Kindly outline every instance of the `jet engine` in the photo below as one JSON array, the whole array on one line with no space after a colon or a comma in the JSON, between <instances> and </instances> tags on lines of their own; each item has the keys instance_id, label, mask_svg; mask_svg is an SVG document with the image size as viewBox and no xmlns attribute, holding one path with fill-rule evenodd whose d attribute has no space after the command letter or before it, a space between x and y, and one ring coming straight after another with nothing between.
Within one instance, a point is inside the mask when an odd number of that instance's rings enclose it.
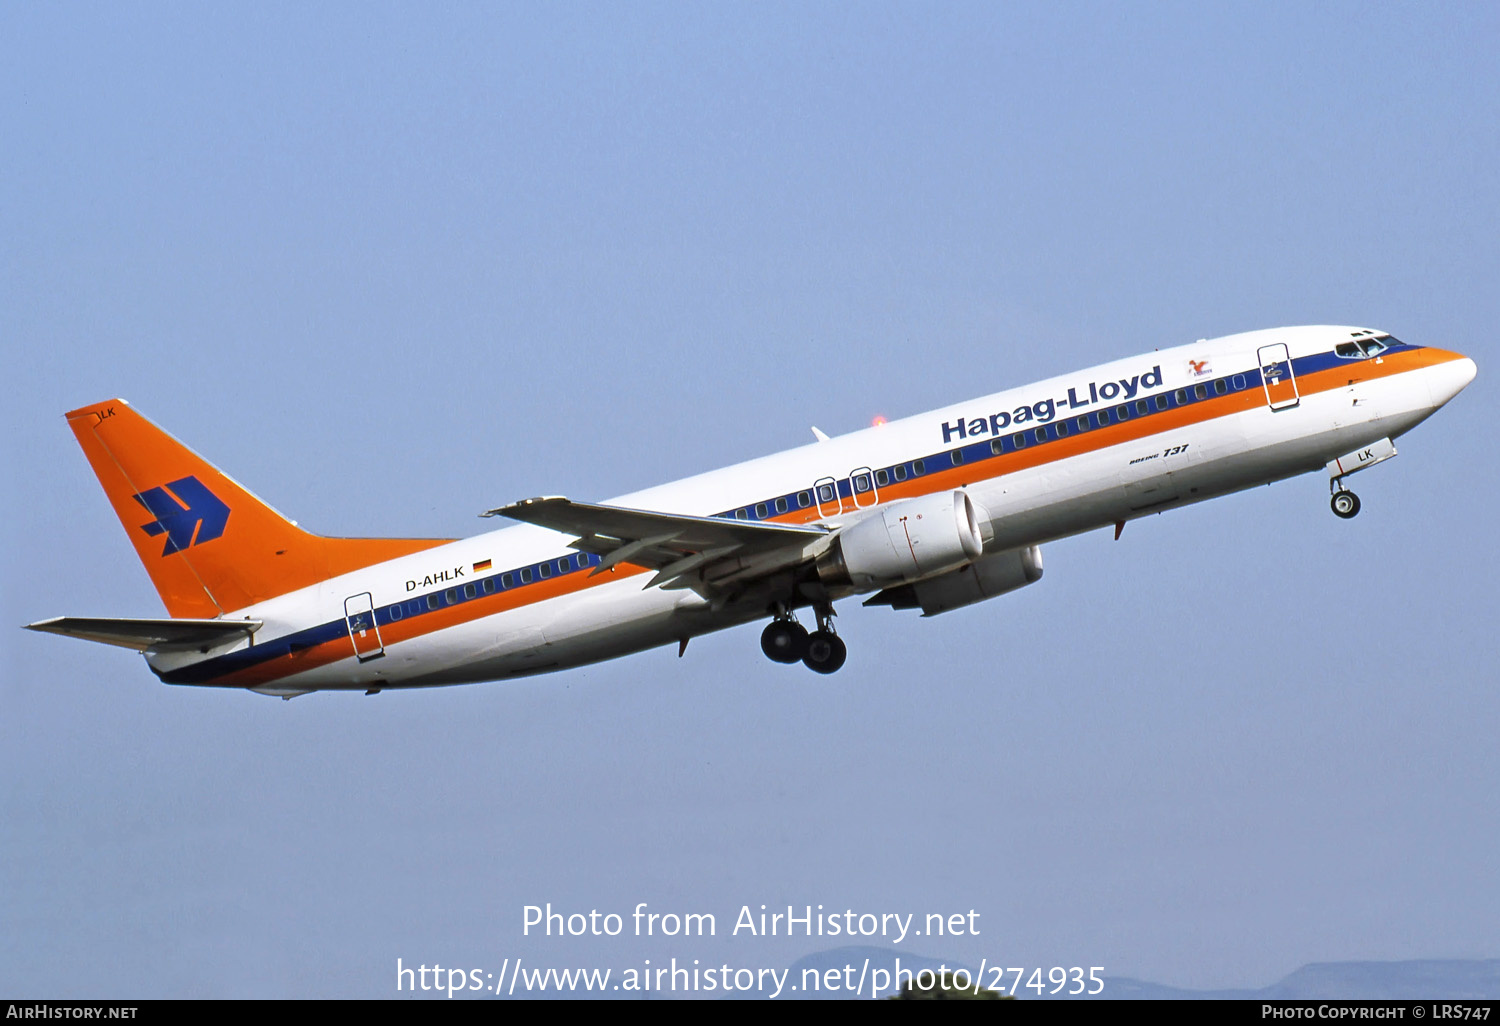
<instances>
[{"instance_id":1,"label":"jet engine","mask_svg":"<svg viewBox=\"0 0 1500 1026\"><path fill-rule=\"evenodd\" d=\"M1035 582L1043 576L1042 558L1039 546L1029 546L981 558L971 564L929 579L886 589L866 601L865 605L889 605L896 609L921 608L924 616L931 616L1003 594Z\"/></svg>"},{"instance_id":2,"label":"jet engine","mask_svg":"<svg viewBox=\"0 0 1500 1026\"><path fill-rule=\"evenodd\" d=\"M817 564L818 577L830 589L850 588L860 591L903 584L952 570L981 556L983 545L979 520L970 497L961 489L903 500L879 508L868 516L842 529Z\"/></svg>"}]
</instances>

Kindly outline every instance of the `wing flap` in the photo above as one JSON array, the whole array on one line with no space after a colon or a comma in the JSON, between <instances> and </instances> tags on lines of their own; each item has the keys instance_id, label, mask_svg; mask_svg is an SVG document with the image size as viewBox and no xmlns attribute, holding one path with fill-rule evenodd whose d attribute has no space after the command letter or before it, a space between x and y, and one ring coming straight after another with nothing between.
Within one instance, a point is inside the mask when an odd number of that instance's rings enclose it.
<instances>
[{"instance_id":1,"label":"wing flap","mask_svg":"<svg viewBox=\"0 0 1500 1026\"><path fill-rule=\"evenodd\" d=\"M624 562L658 571L646 586L666 586L692 572L705 580L717 561L734 558L739 566L772 553L797 553L830 534L825 528L668 513L578 502L556 496L529 499L487 511L483 516L503 516L574 536L572 547L603 557L603 562L593 572L598 574Z\"/></svg>"},{"instance_id":2,"label":"wing flap","mask_svg":"<svg viewBox=\"0 0 1500 1026\"><path fill-rule=\"evenodd\" d=\"M141 651L160 646L200 646L215 647L249 637L264 624L260 620L229 621L212 619L155 619L56 617L26 625L26 629L57 634Z\"/></svg>"}]
</instances>

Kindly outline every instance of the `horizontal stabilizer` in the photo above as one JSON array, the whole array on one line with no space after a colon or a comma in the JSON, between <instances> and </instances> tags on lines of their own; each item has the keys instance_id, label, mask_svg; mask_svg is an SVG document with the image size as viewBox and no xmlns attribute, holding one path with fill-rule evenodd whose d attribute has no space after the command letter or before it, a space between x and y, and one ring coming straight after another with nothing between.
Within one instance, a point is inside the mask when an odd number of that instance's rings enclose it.
<instances>
[{"instance_id":1,"label":"horizontal stabilizer","mask_svg":"<svg viewBox=\"0 0 1500 1026\"><path fill-rule=\"evenodd\" d=\"M212 619L153 619L57 617L26 625L26 629L63 635L142 651L159 646L192 646L215 647L248 637L262 626L262 621L251 620L231 621Z\"/></svg>"}]
</instances>

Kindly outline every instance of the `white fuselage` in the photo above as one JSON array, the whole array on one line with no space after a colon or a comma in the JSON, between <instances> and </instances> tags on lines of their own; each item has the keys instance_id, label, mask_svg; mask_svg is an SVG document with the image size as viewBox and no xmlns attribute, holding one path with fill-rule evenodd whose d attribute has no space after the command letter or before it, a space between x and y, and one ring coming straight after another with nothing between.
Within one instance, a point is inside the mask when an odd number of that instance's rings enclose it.
<instances>
[{"instance_id":1,"label":"white fuselage","mask_svg":"<svg viewBox=\"0 0 1500 1026\"><path fill-rule=\"evenodd\" d=\"M1383 439L1394 439L1430 415L1473 378L1473 363L1456 354L1384 340L1387 352L1368 358L1344 358L1335 349L1363 331L1349 327L1300 327L1248 333L1155 352L1001 392L620 497L609 505L670 513L839 526L887 502L944 489L965 490L980 516L985 555L1011 551L1324 467L1333 459ZM264 623L251 640L193 655L147 653L153 669L167 681L250 687L277 695L312 690L457 684L539 673L602 660L766 617L766 597L751 588L737 601L714 603L693 590L643 587L648 577L629 565L596 575L577 565L568 535L523 523L349 573L230 614ZM1293 373L1260 370L1283 345Z\"/></svg>"}]
</instances>

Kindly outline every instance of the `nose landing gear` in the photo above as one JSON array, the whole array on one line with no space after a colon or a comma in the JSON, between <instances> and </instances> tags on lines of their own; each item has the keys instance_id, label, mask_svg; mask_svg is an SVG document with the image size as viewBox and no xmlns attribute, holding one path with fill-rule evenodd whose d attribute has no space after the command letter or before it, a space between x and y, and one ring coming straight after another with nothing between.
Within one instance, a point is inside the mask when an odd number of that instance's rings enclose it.
<instances>
[{"instance_id":1,"label":"nose landing gear","mask_svg":"<svg viewBox=\"0 0 1500 1026\"><path fill-rule=\"evenodd\" d=\"M1398 454L1389 437L1380 440L1332 461L1327 464L1331 495L1330 505L1334 514L1342 519L1351 519L1359 513L1361 506L1359 497L1344 487L1344 479L1348 475L1378 464Z\"/></svg>"},{"instance_id":2,"label":"nose landing gear","mask_svg":"<svg viewBox=\"0 0 1500 1026\"><path fill-rule=\"evenodd\" d=\"M1334 493L1330 503L1333 513L1337 516L1344 519L1351 519L1359 513L1361 506L1358 496L1351 491L1341 489Z\"/></svg>"}]
</instances>

